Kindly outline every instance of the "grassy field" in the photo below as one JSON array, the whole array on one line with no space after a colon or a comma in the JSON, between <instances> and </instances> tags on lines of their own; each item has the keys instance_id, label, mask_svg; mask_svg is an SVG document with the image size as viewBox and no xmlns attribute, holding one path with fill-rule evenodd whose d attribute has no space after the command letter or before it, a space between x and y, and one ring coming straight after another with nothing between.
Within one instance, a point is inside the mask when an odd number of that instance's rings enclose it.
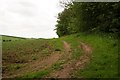
<instances>
[{"instance_id":1,"label":"grassy field","mask_svg":"<svg viewBox=\"0 0 120 80\"><path fill-rule=\"evenodd\" d=\"M3 66L3 77L7 77L13 75L18 72L20 71L22 74L22 69L23 71L25 67L33 65L38 65L34 67L43 65L44 68L40 68L39 70L35 70L33 69L34 72L29 72L29 68L22 76L19 76L17 77L34 78L48 77L46 76L52 77L49 75L55 71L59 71L63 69L63 65L72 60L72 61L79 60L79 59L84 53L84 52L81 47L80 49L79 47L81 43L82 42L83 42L90 45L92 48L92 52L90 60L84 67L82 70L78 68L78 69L73 70L72 74L69 76L73 77L94 78L117 78L118 76L118 40L111 37L107 35L107 36L92 34L88 35L83 33L78 33L80 34L75 34L55 39L27 39L15 38L15 40L12 38L3 36L3 40L6 39L12 41L4 42L3 41L3 46L2 50L3 50L2 54L3 54L2 58ZM64 56L65 52L63 41L65 41L70 44L71 48L71 55L70 59L67 59L67 56ZM56 62L52 63L52 60L51 56L55 54L56 55L63 55L62 58L56 59ZM44 63L39 64L42 60ZM51 58L51 60L50 62L48 58ZM46 65L51 65L49 66Z\"/></svg>"},{"instance_id":2,"label":"grassy field","mask_svg":"<svg viewBox=\"0 0 120 80\"><path fill-rule=\"evenodd\" d=\"M81 75L88 78L111 78L118 77L118 62L119 64L118 59L118 40L116 39L114 39L109 36L105 36L101 35L103 36L92 34L92 35L79 34L75 37L78 37L83 41L91 45L93 49L92 57L89 65L88 63L85 68L86 69L76 71L75 76L78 77Z\"/></svg>"},{"instance_id":3,"label":"grassy field","mask_svg":"<svg viewBox=\"0 0 120 80\"><path fill-rule=\"evenodd\" d=\"M12 36L2 35L1 34L2 38L3 43L4 42L12 41L23 40L27 38L25 38Z\"/></svg>"}]
</instances>

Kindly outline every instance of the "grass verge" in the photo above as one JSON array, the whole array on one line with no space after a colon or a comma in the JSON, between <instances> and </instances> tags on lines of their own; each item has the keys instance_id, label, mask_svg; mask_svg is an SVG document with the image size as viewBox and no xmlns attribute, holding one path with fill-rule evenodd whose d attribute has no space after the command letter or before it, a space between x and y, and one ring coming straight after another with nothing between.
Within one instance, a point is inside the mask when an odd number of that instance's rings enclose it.
<instances>
[{"instance_id":1,"label":"grass verge","mask_svg":"<svg viewBox=\"0 0 120 80\"><path fill-rule=\"evenodd\" d=\"M87 43L91 45L93 49L92 57L90 61L90 64L87 64L85 68L83 70L79 70L75 72L74 76L77 77L82 77L80 76L87 78L114 78L118 77L118 44L117 39L112 38L108 36L102 36L94 34L89 35L83 34L79 33L81 34L75 35L73 36L76 37L82 40L82 41Z\"/></svg>"}]
</instances>

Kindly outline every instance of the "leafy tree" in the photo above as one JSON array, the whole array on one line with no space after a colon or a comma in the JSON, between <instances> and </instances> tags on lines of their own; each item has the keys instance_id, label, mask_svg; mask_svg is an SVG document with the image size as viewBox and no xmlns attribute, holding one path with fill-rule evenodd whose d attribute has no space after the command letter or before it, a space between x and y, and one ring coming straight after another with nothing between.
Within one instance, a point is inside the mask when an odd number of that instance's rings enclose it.
<instances>
[{"instance_id":1,"label":"leafy tree","mask_svg":"<svg viewBox=\"0 0 120 80\"><path fill-rule=\"evenodd\" d=\"M58 18L57 24L58 23L56 26L57 33L60 37L61 36L77 33L82 32L89 32L93 33L94 32L109 33L113 33L117 35L119 33L120 27L120 3L91 3L93 2L89 3L85 3L73 2L69 2L67 5L66 3L64 8L65 8L63 12L59 13Z\"/></svg>"}]
</instances>

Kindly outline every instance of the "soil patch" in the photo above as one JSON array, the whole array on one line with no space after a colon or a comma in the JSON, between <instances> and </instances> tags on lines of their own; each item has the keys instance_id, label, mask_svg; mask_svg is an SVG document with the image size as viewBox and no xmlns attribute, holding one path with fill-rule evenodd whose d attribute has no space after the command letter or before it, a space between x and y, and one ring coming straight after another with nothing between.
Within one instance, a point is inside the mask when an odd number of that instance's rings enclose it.
<instances>
[{"instance_id":1,"label":"soil patch","mask_svg":"<svg viewBox=\"0 0 120 80\"><path fill-rule=\"evenodd\" d=\"M83 49L84 53L81 57L79 57L81 58L76 61L71 60L67 63L63 65L63 69L62 70L56 71L49 75L52 77L57 78L70 78L73 71L79 68L81 68L81 70L90 59L91 53L92 53L92 49L88 44L81 42L80 47L81 48ZM64 41L64 48L67 54L68 52L70 54L71 47L68 43ZM68 57L70 56L66 56L66 58Z\"/></svg>"}]
</instances>

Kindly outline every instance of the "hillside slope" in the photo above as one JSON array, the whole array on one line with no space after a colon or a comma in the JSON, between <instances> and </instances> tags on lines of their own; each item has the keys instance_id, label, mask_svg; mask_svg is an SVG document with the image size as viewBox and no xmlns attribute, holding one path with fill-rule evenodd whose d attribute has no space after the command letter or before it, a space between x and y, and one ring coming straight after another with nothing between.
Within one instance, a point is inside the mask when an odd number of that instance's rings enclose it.
<instances>
[{"instance_id":1,"label":"hillside slope","mask_svg":"<svg viewBox=\"0 0 120 80\"><path fill-rule=\"evenodd\" d=\"M88 34L78 33L80 34L75 34L55 39L28 39L15 41L7 42L3 42L3 78L12 78L16 77L25 78L33 78L50 77L59 78L57 77L64 78L72 77L87 78L109 78L118 77L118 48L117 39L114 39L108 36L102 36L93 34L87 35Z\"/></svg>"}]
</instances>

